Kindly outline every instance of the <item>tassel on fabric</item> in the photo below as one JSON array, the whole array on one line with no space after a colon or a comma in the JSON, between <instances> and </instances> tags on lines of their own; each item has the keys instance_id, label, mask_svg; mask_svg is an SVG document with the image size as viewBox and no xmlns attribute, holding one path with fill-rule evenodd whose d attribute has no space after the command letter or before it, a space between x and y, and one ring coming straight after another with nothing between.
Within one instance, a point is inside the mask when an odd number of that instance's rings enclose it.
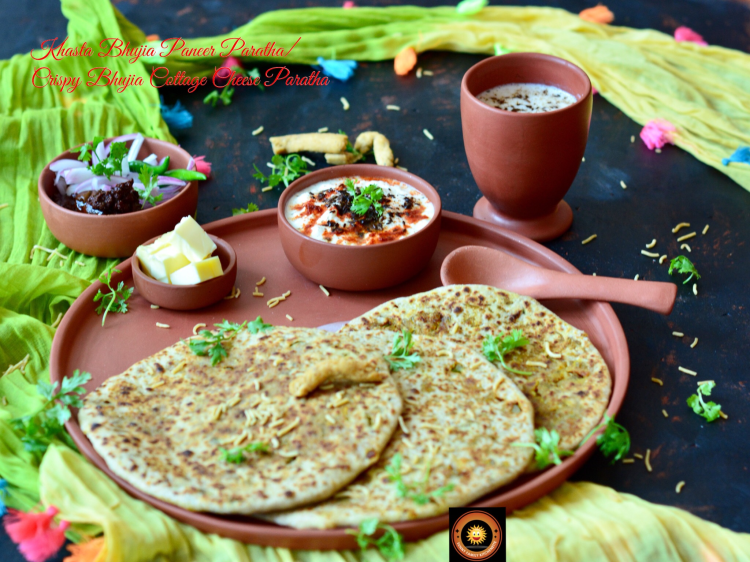
<instances>
[{"instance_id":1,"label":"tassel on fabric","mask_svg":"<svg viewBox=\"0 0 750 562\"><path fill-rule=\"evenodd\" d=\"M407 47L398 54L394 60L394 70L397 75L402 76L406 75L417 65L417 53L413 47Z\"/></svg>"},{"instance_id":2,"label":"tassel on fabric","mask_svg":"<svg viewBox=\"0 0 750 562\"><path fill-rule=\"evenodd\" d=\"M605 24L611 24L614 20L614 14L604 5L600 4L591 8L585 9L579 13L579 17L584 20L596 23Z\"/></svg>"},{"instance_id":3,"label":"tassel on fabric","mask_svg":"<svg viewBox=\"0 0 750 562\"><path fill-rule=\"evenodd\" d=\"M735 151L729 158L722 159L722 163L725 167L731 162L750 164L750 147L746 146L739 146Z\"/></svg>"},{"instance_id":4,"label":"tassel on fabric","mask_svg":"<svg viewBox=\"0 0 750 562\"><path fill-rule=\"evenodd\" d=\"M7 495L8 491L8 482L4 479L0 479L0 518L7 514L8 511L4 501Z\"/></svg>"},{"instance_id":5,"label":"tassel on fabric","mask_svg":"<svg viewBox=\"0 0 750 562\"><path fill-rule=\"evenodd\" d=\"M244 72L241 62L237 58L230 56L225 59L225 60L219 68L227 68L236 72L239 74ZM215 75L215 81L216 85L225 85L229 80L230 73L223 72L220 74Z\"/></svg>"},{"instance_id":6,"label":"tassel on fabric","mask_svg":"<svg viewBox=\"0 0 750 562\"><path fill-rule=\"evenodd\" d=\"M83 543L77 544L71 544L66 547L71 554L71 555L63 559L63 562L97 562L102 556L105 546L105 538L102 536L93 539Z\"/></svg>"},{"instance_id":7,"label":"tassel on fabric","mask_svg":"<svg viewBox=\"0 0 750 562\"><path fill-rule=\"evenodd\" d=\"M205 156L194 156L194 163L195 171L203 174L208 177L211 173L212 168L212 164L205 160Z\"/></svg>"},{"instance_id":8,"label":"tassel on fabric","mask_svg":"<svg viewBox=\"0 0 750 562\"><path fill-rule=\"evenodd\" d=\"M708 44L701 35L689 28L685 26L680 26L675 30L674 35L675 41L680 42L691 42L703 46L708 46Z\"/></svg>"},{"instance_id":9,"label":"tassel on fabric","mask_svg":"<svg viewBox=\"0 0 750 562\"><path fill-rule=\"evenodd\" d=\"M343 9L351 9L356 7L356 5L354 1L350 0L346 0L343 4Z\"/></svg>"},{"instance_id":10,"label":"tassel on fabric","mask_svg":"<svg viewBox=\"0 0 750 562\"><path fill-rule=\"evenodd\" d=\"M640 133L640 137L649 149L653 150L657 148L661 149L666 143L674 144L673 138L673 134L676 129L674 125L667 121L662 119L650 120L645 126Z\"/></svg>"},{"instance_id":11,"label":"tassel on fabric","mask_svg":"<svg viewBox=\"0 0 750 562\"><path fill-rule=\"evenodd\" d=\"M342 81L346 81L354 75L354 69L358 67L356 61L350 60L327 60L322 57L317 57L317 64L321 67L324 74Z\"/></svg>"},{"instance_id":12,"label":"tassel on fabric","mask_svg":"<svg viewBox=\"0 0 750 562\"><path fill-rule=\"evenodd\" d=\"M193 115L183 106L179 100L172 106L165 105L163 98L161 98L161 114L163 118L170 130L183 130L192 127L193 123Z\"/></svg>"},{"instance_id":13,"label":"tassel on fabric","mask_svg":"<svg viewBox=\"0 0 750 562\"><path fill-rule=\"evenodd\" d=\"M30 562L43 562L58 552L65 542L65 532L70 526L69 522L63 521L55 527L52 526L53 520L59 511L56 507L52 506L40 513L26 513L12 509L8 510L8 514L4 521L4 526L11 540L16 543L21 554Z\"/></svg>"}]
</instances>

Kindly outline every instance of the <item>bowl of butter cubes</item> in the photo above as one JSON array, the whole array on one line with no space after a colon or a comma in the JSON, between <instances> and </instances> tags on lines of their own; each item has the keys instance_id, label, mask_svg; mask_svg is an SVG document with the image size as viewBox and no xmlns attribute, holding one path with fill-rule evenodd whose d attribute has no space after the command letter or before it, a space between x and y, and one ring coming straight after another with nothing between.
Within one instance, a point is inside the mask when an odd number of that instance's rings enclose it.
<instances>
[{"instance_id":1,"label":"bowl of butter cubes","mask_svg":"<svg viewBox=\"0 0 750 562\"><path fill-rule=\"evenodd\" d=\"M138 292L149 302L160 307L176 310L191 310L206 307L219 301L233 292L237 274L236 254L230 244L215 236L207 234L191 216L182 219L173 230L138 247L131 261L134 283Z\"/></svg>"}]
</instances>

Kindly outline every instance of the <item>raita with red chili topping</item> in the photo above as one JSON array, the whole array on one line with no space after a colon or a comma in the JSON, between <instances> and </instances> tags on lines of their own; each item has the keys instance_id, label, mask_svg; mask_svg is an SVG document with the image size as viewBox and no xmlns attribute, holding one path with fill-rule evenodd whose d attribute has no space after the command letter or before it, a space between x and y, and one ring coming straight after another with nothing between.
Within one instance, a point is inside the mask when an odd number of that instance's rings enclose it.
<instances>
[{"instance_id":1,"label":"raita with red chili topping","mask_svg":"<svg viewBox=\"0 0 750 562\"><path fill-rule=\"evenodd\" d=\"M318 182L291 197L285 211L285 216L291 225L304 234L314 239L336 244L349 245L368 245L394 241L413 234L424 228L434 215L434 206L422 192L402 182L393 179L358 177L338 178Z\"/></svg>"}]
</instances>

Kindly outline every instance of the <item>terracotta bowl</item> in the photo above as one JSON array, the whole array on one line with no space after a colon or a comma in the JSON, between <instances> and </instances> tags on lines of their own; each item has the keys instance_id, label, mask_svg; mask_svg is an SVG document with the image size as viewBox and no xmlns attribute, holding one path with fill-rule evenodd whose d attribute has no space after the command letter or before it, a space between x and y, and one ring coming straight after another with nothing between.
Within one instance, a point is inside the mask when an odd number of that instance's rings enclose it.
<instances>
[{"instance_id":1,"label":"terracotta bowl","mask_svg":"<svg viewBox=\"0 0 750 562\"><path fill-rule=\"evenodd\" d=\"M139 244L172 229L183 217L194 214L197 208L198 192L198 181L191 181L173 198L152 208L122 215L92 215L66 209L55 203L51 197L57 188L54 184L55 173L50 170L48 164L40 174L38 182L39 200L44 217L51 232L59 241L73 250L92 256L110 258L131 256ZM159 159L170 156L170 168L186 168L191 157L189 153L177 145L151 138L146 138L138 156L143 159L153 152ZM51 162L66 158L77 159L78 155L66 151Z\"/></svg>"},{"instance_id":2,"label":"terracotta bowl","mask_svg":"<svg viewBox=\"0 0 750 562\"><path fill-rule=\"evenodd\" d=\"M237 276L237 264L236 253L229 243L213 235L208 235L218 247L213 254L219 257L224 274L220 276L196 285L173 285L160 282L149 276L141 269L139 260L135 254L131 258L132 273L134 284L139 294L151 303L163 308L175 310L192 310L202 308L213 304L221 300L232 292ZM155 239L147 241L152 243Z\"/></svg>"},{"instance_id":3,"label":"terracotta bowl","mask_svg":"<svg viewBox=\"0 0 750 562\"><path fill-rule=\"evenodd\" d=\"M463 77L461 88L461 114L464 143L467 157L474 178L483 196L474 208L474 217L489 221L539 241L556 238L568 229L572 221L572 210L563 200L577 173L586 147L592 107L592 92L590 80L584 71L568 61L552 56L536 53L512 53L486 59L471 67ZM492 107L480 101L476 96L489 88L508 83L534 83L555 86L572 94L578 101L562 109L539 113L515 113Z\"/></svg>"},{"instance_id":4,"label":"terracotta bowl","mask_svg":"<svg viewBox=\"0 0 750 562\"><path fill-rule=\"evenodd\" d=\"M352 164L326 168L307 174L293 182L281 195L277 209L280 240L287 258L300 273L315 283L330 288L351 291L364 291L380 289L397 285L411 278L425 268L435 250L440 232L441 212L441 200L436 190L423 179L397 168L365 164ZM333 244L313 239L296 230L287 220L284 211L291 196L319 181L350 176L377 179L382 178L398 180L422 192L434 205L435 212L433 217L423 229L409 236L395 241L365 246L349 246Z\"/></svg>"}]
</instances>

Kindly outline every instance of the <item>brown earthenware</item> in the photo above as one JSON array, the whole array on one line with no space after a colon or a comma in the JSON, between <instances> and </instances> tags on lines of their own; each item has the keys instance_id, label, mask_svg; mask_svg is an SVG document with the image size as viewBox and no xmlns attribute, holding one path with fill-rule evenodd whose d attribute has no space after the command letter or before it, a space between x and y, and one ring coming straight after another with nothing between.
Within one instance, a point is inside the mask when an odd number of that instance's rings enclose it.
<instances>
[{"instance_id":1,"label":"brown earthenware","mask_svg":"<svg viewBox=\"0 0 750 562\"><path fill-rule=\"evenodd\" d=\"M435 250L440 232L441 212L441 200L436 190L423 179L397 168L367 164L352 164L326 168L307 174L293 182L281 195L278 206L279 235L286 257L299 272L312 281L325 287L351 291L366 291L380 289L397 285L409 279L425 268ZM364 246L353 246L339 245L313 239L296 230L287 220L284 211L291 197L300 191L322 180L359 176L365 179L393 179L404 183L422 192L434 206L434 216L422 230L396 241Z\"/></svg>"},{"instance_id":2,"label":"brown earthenware","mask_svg":"<svg viewBox=\"0 0 750 562\"><path fill-rule=\"evenodd\" d=\"M139 294L152 304L172 310L193 310L206 307L220 301L232 292L237 276L237 264L236 253L229 243L213 235L208 235L218 247L212 255L218 256L222 265L223 275L196 285L174 285L163 283L151 277L141 269L139 260L134 253L131 259L133 282ZM155 239L146 242L152 243Z\"/></svg>"},{"instance_id":3,"label":"brown earthenware","mask_svg":"<svg viewBox=\"0 0 750 562\"><path fill-rule=\"evenodd\" d=\"M197 208L198 192L198 181L191 181L173 198L149 209L118 215L93 215L66 209L55 203L51 197L56 189L54 185L55 173L50 170L48 164L40 174L38 182L38 194L43 215L52 234L67 247L87 255L108 258L131 256L139 244L172 229L183 217L194 215ZM186 169L191 155L177 145L151 138L145 138L138 157L143 158L154 152L159 159L170 156L170 169ZM62 159L77 159L77 155L67 151L57 157L52 162Z\"/></svg>"},{"instance_id":4,"label":"brown earthenware","mask_svg":"<svg viewBox=\"0 0 750 562\"><path fill-rule=\"evenodd\" d=\"M461 88L461 113L464 144L471 171L483 196L474 207L474 217L508 228L533 239L542 241L556 238L568 229L572 221L572 210L562 199L570 187L577 173L586 147L592 107L592 90L588 75L575 65L557 57L536 53L512 53L501 56L488 58L471 67L463 77ZM476 96L489 88L508 83L532 83L556 86L574 95L577 101L565 108L541 113L511 112L492 107L480 101Z\"/></svg>"}]
</instances>

